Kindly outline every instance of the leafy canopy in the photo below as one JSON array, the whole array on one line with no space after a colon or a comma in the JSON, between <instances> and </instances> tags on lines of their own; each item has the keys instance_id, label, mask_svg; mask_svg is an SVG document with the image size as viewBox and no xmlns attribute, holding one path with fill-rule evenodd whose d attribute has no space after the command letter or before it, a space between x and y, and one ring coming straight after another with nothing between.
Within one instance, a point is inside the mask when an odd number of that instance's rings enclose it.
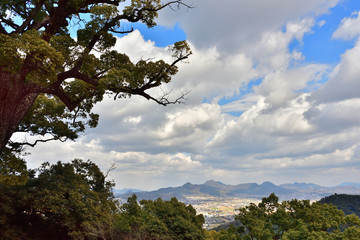
<instances>
[{"instance_id":1,"label":"leafy canopy","mask_svg":"<svg viewBox=\"0 0 360 240\"><path fill-rule=\"evenodd\" d=\"M174 0L163 3L159 0L133 0L121 10L118 5L126 0L2 0L0 6L0 153L7 147L13 150L18 150L25 145L33 146L37 143L52 140L76 139L79 133L84 131L86 126L95 127L100 116L92 112L93 105L102 100L105 94L111 94L115 99L137 95L164 105L181 102L185 94L181 94L173 100L169 99L169 92L157 97L149 95L146 90L158 87L162 84L170 82L171 78L177 71L177 63L188 58L191 52L187 43L182 41L169 48L173 60L169 63L162 60L141 60L133 63L126 54L117 52L113 48L116 42L115 34L125 34L135 29L124 30L128 22L141 22L150 27L156 26L155 20L160 10L166 7L177 8L183 7L190 8L183 0ZM14 142L9 139L16 132L24 132L41 137L31 142ZM72 38L70 33L76 31L76 38Z\"/></svg>"},{"instance_id":2,"label":"leafy canopy","mask_svg":"<svg viewBox=\"0 0 360 240\"><path fill-rule=\"evenodd\" d=\"M142 200L138 203L136 195L131 196L126 203L122 205L120 213L116 215L114 227L114 232L122 239L137 239L180 240L198 240L205 239L205 230L201 227L204 223L204 219L203 215L196 215L196 210L190 205L186 206L186 204L180 202L175 198L173 198L169 201L164 201L160 198L154 201L152 200Z\"/></svg>"},{"instance_id":3,"label":"leafy canopy","mask_svg":"<svg viewBox=\"0 0 360 240\"><path fill-rule=\"evenodd\" d=\"M246 240L255 239L259 240L280 239L287 240L322 239L327 240L332 239L336 240L345 239L360 239L360 219L354 215L350 215L344 216L344 213L333 205L324 204L317 202L312 203L308 200L295 200L279 202L279 199L274 193L267 197L263 198L261 203L257 204L252 203L248 206L239 209L239 214L234 218L243 225L236 228L232 227L226 231L222 230L219 235L219 239L242 239Z\"/></svg>"},{"instance_id":4,"label":"leafy canopy","mask_svg":"<svg viewBox=\"0 0 360 240\"><path fill-rule=\"evenodd\" d=\"M114 183L105 180L105 176L95 164L89 161L84 161L76 159L69 163L63 163L59 162L55 164L44 163L39 169L28 171L28 181L22 185L12 185L0 183L0 239L105 239L101 236L109 235L112 216L117 213L116 202L113 197L111 189Z\"/></svg>"}]
</instances>

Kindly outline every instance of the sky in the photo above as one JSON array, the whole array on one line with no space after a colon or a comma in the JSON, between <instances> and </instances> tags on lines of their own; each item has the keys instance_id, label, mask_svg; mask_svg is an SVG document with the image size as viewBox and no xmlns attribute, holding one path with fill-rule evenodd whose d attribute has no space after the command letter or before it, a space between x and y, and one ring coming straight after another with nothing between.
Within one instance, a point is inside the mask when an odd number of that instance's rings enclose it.
<instances>
[{"instance_id":1,"label":"sky","mask_svg":"<svg viewBox=\"0 0 360 240\"><path fill-rule=\"evenodd\" d=\"M133 61L144 59L163 59L172 61L167 47L177 41L188 40L193 53L188 61L179 65L179 71L170 83L150 92L153 96L160 96L162 91L172 90L172 97L176 98L182 92L188 92L185 103L164 107L140 97L116 100L108 98L96 105L94 111L101 115L98 128L87 129L77 141L43 143L27 151L32 153L25 157L30 168L36 168L43 162L70 161L75 158L94 161L105 173L114 162L116 169L110 172L108 179L115 181L117 189L130 188L153 190L164 187L183 185L187 182L199 184L211 179L229 184L272 182L276 184L299 182L315 183L325 186L332 186L347 182L360 182L360 0L222 0L184 0L195 8L176 10L166 9L160 12L157 27L149 29L140 24L124 25L138 29L124 36L117 36L116 50L128 54Z\"/></svg>"}]
</instances>

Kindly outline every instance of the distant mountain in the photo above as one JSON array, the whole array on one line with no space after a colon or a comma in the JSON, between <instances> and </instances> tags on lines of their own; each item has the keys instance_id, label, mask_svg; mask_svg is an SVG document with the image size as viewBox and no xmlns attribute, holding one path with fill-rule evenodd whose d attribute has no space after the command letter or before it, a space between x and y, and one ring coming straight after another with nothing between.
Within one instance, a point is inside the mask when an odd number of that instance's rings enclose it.
<instances>
[{"instance_id":1,"label":"distant mountain","mask_svg":"<svg viewBox=\"0 0 360 240\"><path fill-rule=\"evenodd\" d=\"M288 194L293 193L293 190L280 187L275 185L270 182L265 182L260 185L256 183L249 183L234 185L227 185L213 180L209 180L203 184L195 184L187 183L182 186L174 187L162 188L158 190L149 192L137 192L138 199L153 199L161 198L167 200L174 197L181 201L185 201L189 197L214 197L227 198L231 197L246 198L261 198L269 195L274 192L279 195ZM132 194L123 194L118 197L127 198Z\"/></svg>"},{"instance_id":2,"label":"distant mountain","mask_svg":"<svg viewBox=\"0 0 360 240\"><path fill-rule=\"evenodd\" d=\"M290 183L278 185L281 187L289 189L320 189L325 187L322 187L322 186L311 183L303 183L293 182L295 183Z\"/></svg>"},{"instance_id":3,"label":"distant mountain","mask_svg":"<svg viewBox=\"0 0 360 240\"><path fill-rule=\"evenodd\" d=\"M195 184L187 183L178 187L174 187L162 188L155 191L143 192L145 191L136 191L139 200L144 199L150 199L154 200L160 198L168 200L174 197L181 201L185 202L196 197L206 197L229 198L251 198L260 199L274 193L282 200L301 199L318 200L322 198L336 193L339 194L360 194L360 187L355 184L345 183L341 185L333 187L325 187L311 183L294 183L282 184L278 186L270 182L265 182L261 184L253 183L246 183L235 185L228 185L218 181L211 180L201 184ZM130 193L119 194L118 197L125 199L132 195L134 191Z\"/></svg>"},{"instance_id":4,"label":"distant mountain","mask_svg":"<svg viewBox=\"0 0 360 240\"><path fill-rule=\"evenodd\" d=\"M137 189L128 188L122 189L117 189L113 188L113 192L115 196L127 194L130 194L138 192L143 192L143 190Z\"/></svg>"},{"instance_id":5,"label":"distant mountain","mask_svg":"<svg viewBox=\"0 0 360 240\"><path fill-rule=\"evenodd\" d=\"M345 182L337 186L340 187L346 187L344 186L351 187L360 187L360 183L349 182Z\"/></svg>"}]
</instances>

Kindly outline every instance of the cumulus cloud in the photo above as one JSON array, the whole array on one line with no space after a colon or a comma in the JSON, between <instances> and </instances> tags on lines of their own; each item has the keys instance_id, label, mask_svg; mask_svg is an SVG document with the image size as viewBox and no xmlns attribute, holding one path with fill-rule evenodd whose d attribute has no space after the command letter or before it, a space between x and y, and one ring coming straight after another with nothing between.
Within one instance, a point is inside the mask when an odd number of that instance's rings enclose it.
<instances>
[{"instance_id":1,"label":"cumulus cloud","mask_svg":"<svg viewBox=\"0 0 360 240\"><path fill-rule=\"evenodd\" d=\"M351 16L353 17L345 18L342 20L340 25L337 30L333 33L332 37L335 39L350 40L356 37L360 37L360 12L356 12Z\"/></svg>"},{"instance_id":2,"label":"cumulus cloud","mask_svg":"<svg viewBox=\"0 0 360 240\"><path fill-rule=\"evenodd\" d=\"M322 86L318 91L316 91L311 95L310 100L316 102L317 104L329 102L347 100L345 99L360 98L360 92L357 90L360 89L360 83L359 79L360 73L360 69L358 66L358 60L360 57L360 40L358 40L353 48L346 51L341 57L341 61L336 67L331 74L329 79L327 83Z\"/></svg>"},{"instance_id":3,"label":"cumulus cloud","mask_svg":"<svg viewBox=\"0 0 360 240\"><path fill-rule=\"evenodd\" d=\"M196 7L189 10L174 11L166 10L160 13L159 23L163 25L172 26L178 21L181 27L185 30L188 38L197 48L207 48L216 46L222 51L233 52L238 50L241 46L257 39L264 32L277 30L283 27L285 23L298 19L304 16L314 16L325 13L339 2L338 0L310 0L296 1L278 0L274 1L260 0L248 0L236 1L226 0L221 2L214 0L197 0L193 1L187 1Z\"/></svg>"},{"instance_id":4,"label":"cumulus cloud","mask_svg":"<svg viewBox=\"0 0 360 240\"><path fill-rule=\"evenodd\" d=\"M186 182L201 183L212 178L232 184L251 181L260 183L268 180L278 183L298 181L310 181L329 184L327 174L334 174L333 183L354 179L360 173L358 165L360 130L357 123L360 118L359 71L357 64L360 54L360 42L344 53L339 64L334 67L319 63L306 63L301 52L288 49L293 40L301 41L306 34L311 34L316 24L323 26L324 22L316 23L316 16L327 12L339 1L315 0L296 1L278 0L269 2L264 0L234 1L196 0L196 9L160 14L160 24L170 26L179 19L180 25L186 32L193 52L188 63L179 64L179 72L170 83L150 92L153 96L160 96L163 91L172 91L173 97L180 90L191 90L186 97L186 104L163 107L139 97L116 100L106 98L94 108L101 115L98 128L88 130L77 142L40 144L27 159L32 168L44 161L68 161L76 157L95 161L105 171L114 161L118 166L110 175L120 187L134 187L148 190L161 187L181 185ZM115 50L128 54L133 61L144 59L164 59L171 61L170 53L166 48L156 47L153 41L145 41L138 30L118 39ZM335 36L349 36L344 31ZM228 103L221 103L221 99L230 99ZM347 20L343 20L339 32ZM328 81L324 85L323 80L328 77ZM230 115L235 111L239 115Z\"/></svg>"},{"instance_id":5,"label":"cumulus cloud","mask_svg":"<svg viewBox=\"0 0 360 240\"><path fill-rule=\"evenodd\" d=\"M355 127L359 124L360 114L360 98L350 99L342 101L329 103L325 104L321 104L317 106L313 106L308 110L304 114L305 118L313 125L317 127L320 130L329 132L330 131L343 131L347 128Z\"/></svg>"},{"instance_id":6,"label":"cumulus cloud","mask_svg":"<svg viewBox=\"0 0 360 240\"><path fill-rule=\"evenodd\" d=\"M264 79L261 85L254 87L255 92L262 96L266 97L266 102L269 103L271 108L275 108L286 105L285 104L295 98L301 90L308 90L308 83L312 81L319 81L326 72L328 66L317 64L310 64L297 68L289 69L285 71L279 70L272 73L267 74Z\"/></svg>"}]
</instances>

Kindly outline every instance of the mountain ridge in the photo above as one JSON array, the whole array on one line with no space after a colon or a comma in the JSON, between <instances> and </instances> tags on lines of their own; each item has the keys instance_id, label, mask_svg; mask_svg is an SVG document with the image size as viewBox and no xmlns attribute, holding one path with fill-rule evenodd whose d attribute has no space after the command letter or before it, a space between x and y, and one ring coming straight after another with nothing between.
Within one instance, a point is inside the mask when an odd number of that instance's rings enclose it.
<instances>
[{"instance_id":1,"label":"mountain ridge","mask_svg":"<svg viewBox=\"0 0 360 240\"><path fill-rule=\"evenodd\" d=\"M274 193L282 200L301 199L317 200L335 193L342 194L340 193L349 194L360 194L360 187L355 183L347 183L343 185L339 185L332 187L325 187L311 183L298 183L298 182L276 185L268 181L263 182L262 184L252 183L243 183L235 185L231 185L225 184L219 181L209 180L202 184L193 184L188 182L181 186L161 188L153 191L141 191L135 192L139 200L144 199L149 199L153 200L160 198L168 200L174 197L181 201L186 201L190 198L198 197L235 198L249 198L260 199ZM123 194L117 194L117 197L125 199L135 193L133 192L129 193Z\"/></svg>"}]
</instances>

